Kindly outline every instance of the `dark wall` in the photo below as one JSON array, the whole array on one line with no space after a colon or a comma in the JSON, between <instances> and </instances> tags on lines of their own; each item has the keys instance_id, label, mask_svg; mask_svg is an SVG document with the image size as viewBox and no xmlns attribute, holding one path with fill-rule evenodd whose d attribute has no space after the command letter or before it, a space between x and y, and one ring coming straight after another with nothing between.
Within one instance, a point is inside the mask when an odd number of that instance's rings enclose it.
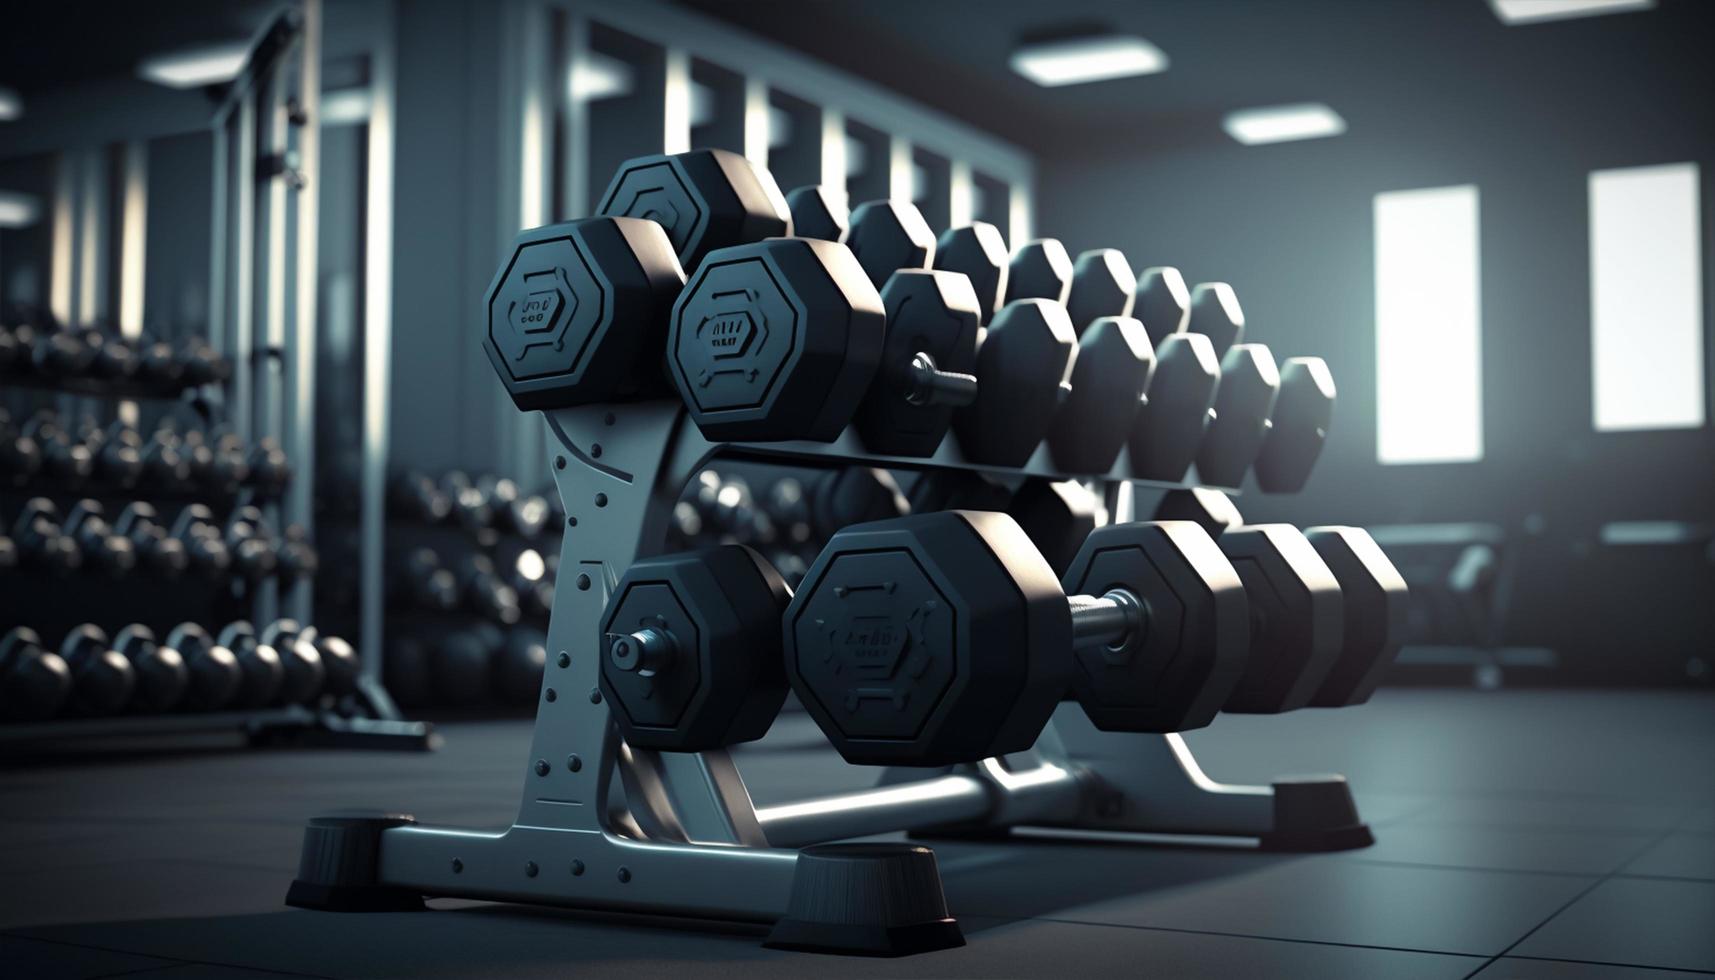
<instances>
[{"instance_id":1,"label":"dark wall","mask_svg":"<svg viewBox=\"0 0 1715 980\"><path fill-rule=\"evenodd\" d=\"M1594 169L1688 161L1700 164L1704 202L1715 192L1715 66L1703 48L1705 12L1692 5L1672 5L1644 16L1603 18L1494 32L1488 43L1448 52L1444 74L1384 84L1381 90L1324 93L1352 124L1346 136L1247 148L1215 131L1147 133L1050 154L1040 161L1038 229L1075 249L1109 245L1123 249L1137 266L1177 264L1189 279L1231 281L1247 313L1250 339L1268 343L1281 356L1309 352L1327 358L1340 390L1335 422L1322 462L1302 495L1279 500L1250 493L1240 502L1248 518L1350 523L1496 521L1517 535L1528 514L1545 533L1512 639L1577 647L1589 638L1589 621L1565 614L1568 602L1600 602L1616 593L1593 538L1602 521L1642 519L1715 521L1715 430L1597 434L1592 430L1587 174ZM1377 463L1372 198L1380 191L1474 183L1480 192L1485 458L1472 464L1384 466ZM1617 602L1605 620L1631 631L1640 621L1692 615L1682 603L1703 605L1681 565L1663 585L1683 597L1655 611ZM1707 285L1715 244L1705 217L1703 258ZM1710 638L1687 628L1665 645ZM1706 355L1715 354L1708 332L1715 318L1705 309Z\"/></svg>"}]
</instances>

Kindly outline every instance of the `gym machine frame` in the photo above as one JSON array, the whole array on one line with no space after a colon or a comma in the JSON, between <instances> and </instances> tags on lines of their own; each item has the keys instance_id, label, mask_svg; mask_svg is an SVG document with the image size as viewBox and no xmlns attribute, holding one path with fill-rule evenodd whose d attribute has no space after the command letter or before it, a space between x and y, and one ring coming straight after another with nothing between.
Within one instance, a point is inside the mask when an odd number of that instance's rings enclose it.
<instances>
[{"instance_id":1,"label":"gym machine frame","mask_svg":"<svg viewBox=\"0 0 1715 980\"><path fill-rule=\"evenodd\" d=\"M800 465L986 470L1003 474L1057 477L1042 450L1020 470L982 466L961 460L951 438L929 460L863 453L850 428L835 443L713 443L704 438L676 399L546 411L555 447L552 470L568 516L543 681L519 814L514 826L498 833L420 825L403 815L369 819L371 839L336 858L312 847L313 823L290 903L332 909L420 907L420 896L448 896L773 923L786 915L801 846L897 831L963 836L999 833L1022 826L1259 838L1265 849L1332 851L1371 844L1342 776L1313 777L1265 786L1225 785L1207 778L1180 736L1109 733L1094 729L1075 702L1062 705L1030 752L942 769L888 768L876 788L756 808L730 752L673 753L632 748L622 740L599 691L600 623L611 590L634 559L661 552L677 494L713 458L789 459ZM1116 487L1127 464L1123 456L1104 484Z\"/></svg>"}]
</instances>

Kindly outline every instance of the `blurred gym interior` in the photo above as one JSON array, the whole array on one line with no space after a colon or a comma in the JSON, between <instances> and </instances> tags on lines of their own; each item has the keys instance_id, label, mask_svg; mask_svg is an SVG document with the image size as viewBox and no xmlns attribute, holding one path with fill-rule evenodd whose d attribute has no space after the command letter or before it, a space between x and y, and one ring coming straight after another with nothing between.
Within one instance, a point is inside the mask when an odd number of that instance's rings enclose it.
<instances>
[{"instance_id":1,"label":"blurred gym interior","mask_svg":"<svg viewBox=\"0 0 1715 980\"><path fill-rule=\"evenodd\" d=\"M1638 978L1715 975L1715 432L1711 427L1711 175L1715 173L1715 5L1704 0L204 0L21 2L0 13L0 972L20 978L730 976Z\"/></svg>"}]
</instances>

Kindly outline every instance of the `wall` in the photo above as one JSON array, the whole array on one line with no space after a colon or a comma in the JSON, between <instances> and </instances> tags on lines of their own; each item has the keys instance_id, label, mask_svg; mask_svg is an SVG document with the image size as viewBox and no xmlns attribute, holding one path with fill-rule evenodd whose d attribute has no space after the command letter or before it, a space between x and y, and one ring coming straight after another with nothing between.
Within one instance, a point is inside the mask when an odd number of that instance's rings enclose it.
<instances>
[{"instance_id":1,"label":"wall","mask_svg":"<svg viewBox=\"0 0 1715 980\"><path fill-rule=\"evenodd\" d=\"M1697 11L1681 4L1644 15L1498 31L1490 49L1465 45L1435 79L1326 94L1352 125L1341 138L1243 148L1219 134L1147 133L1067 148L1041 160L1038 228L1072 247L1118 246L1136 265L1177 264L1190 280L1223 279L1232 282L1248 315L1250 339L1268 343L1282 356L1309 352L1326 356L1340 389L1335 422L1323 459L1303 494L1282 500L1250 494L1240 502L1248 518L1349 523L1497 520L1515 532L1534 514L1545 530L1513 637L1577 650L1590 648L1589 618L1567 614L1571 603L1602 602L1618 590L1593 536L1601 521L1651 519L1715 522L1715 429L1597 435L1592 431L1587 173L1595 169L1693 160L1701 166L1706 304L1715 249L1707 203L1715 193L1715 65L1694 40ZM1380 191L1469 183L1480 187L1485 455L1481 463L1388 467L1376 463L1372 199ZM1625 636L1680 622L1636 655L1685 663L1684 644L1701 640L1704 656L1711 632L1702 617L1708 579L1688 582L1682 568L1657 583L1676 597L1651 610L1614 600L1604 616ZM1715 353L1707 334L1715 319L1705 310L1706 356Z\"/></svg>"}]
</instances>

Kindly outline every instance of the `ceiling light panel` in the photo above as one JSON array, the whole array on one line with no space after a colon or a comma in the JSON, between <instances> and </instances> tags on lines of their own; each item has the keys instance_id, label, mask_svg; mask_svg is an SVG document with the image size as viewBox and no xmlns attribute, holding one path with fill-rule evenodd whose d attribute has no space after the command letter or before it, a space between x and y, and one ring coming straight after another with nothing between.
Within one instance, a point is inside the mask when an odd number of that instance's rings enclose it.
<instances>
[{"instance_id":1,"label":"ceiling light panel","mask_svg":"<svg viewBox=\"0 0 1715 980\"><path fill-rule=\"evenodd\" d=\"M1011 56L1010 65L1016 73L1044 87L1059 87L1162 72L1170 66L1168 56L1149 41L1137 36L1105 35L1027 43L1019 47Z\"/></svg>"},{"instance_id":2,"label":"ceiling light panel","mask_svg":"<svg viewBox=\"0 0 1715 980\"><path fill-rule=\"evenodd\" d=\"M172 88L182 89L202 87L231 81L242 70L249 52L248 42L231 42L157 55L144 60L138 65L138 74L146 80Z\"/></svg>"},{"instance_id":3,"label":"ceiling light panel","mask_svg":"<svg viewBox=\"0 0 1715 980\"><path fill-rule=\"evenodd\" d=\"M1303 103L1240 110L1228 113L1223 122L1224 129L1233 138L1244 145L1253 145L1336 136L1346 132L1346 121L1329 106L1321 103Z\"/></svg>"},{"instance_id":4,"label":"ceiling light panel","mask_svg":"<svg viewBox=\"0 0 1715 980\"><path fill-rule=\"evenodd\" d=\"M1507 25L1516 25L1616 13L1631 12L1650 9L1655 6L1655 0L1490 0L1490 5L1498 17Z\"/></svg>"}]
</instances>

